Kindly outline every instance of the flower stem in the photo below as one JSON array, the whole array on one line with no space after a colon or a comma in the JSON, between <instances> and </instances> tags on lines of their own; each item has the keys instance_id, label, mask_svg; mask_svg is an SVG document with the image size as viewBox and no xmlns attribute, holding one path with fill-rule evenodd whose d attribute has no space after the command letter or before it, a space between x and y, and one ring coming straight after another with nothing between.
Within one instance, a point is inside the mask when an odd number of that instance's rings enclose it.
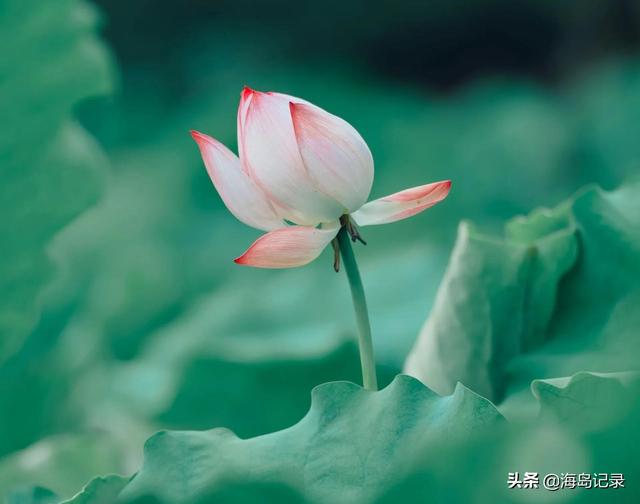
<instances>
[{"instance_id":1,"label":"flower stem","mask_svg":"<svg viewBox=\"0 0 640 504\"><path fill-rule=\"evenodd\" d=\"M349 281L355 311L358 330L358 338L364 389L377 391L377 381L371 331L365 295L363 286L347 229L344 225L338 233L337 238L342 259L343 264Z\"/></svg>"}]
</instances>

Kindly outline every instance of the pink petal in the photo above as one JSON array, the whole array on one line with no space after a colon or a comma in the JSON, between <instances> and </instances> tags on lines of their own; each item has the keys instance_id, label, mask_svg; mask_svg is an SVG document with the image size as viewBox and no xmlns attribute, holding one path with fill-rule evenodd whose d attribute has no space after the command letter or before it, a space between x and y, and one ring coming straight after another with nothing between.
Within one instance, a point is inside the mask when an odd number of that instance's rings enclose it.
<instances>
[{"instance_id":1,"label":"pink petal","mask_svg":"<svg viewBox=\"0 0 640 504\"><path fill-rule=\"evenodd\" d=\"M285 226L283 219L276 212L264 193L258 187L241 169L239 159L228 149L224 145L212 138L196 131L191 131L192 136L198 145L207 171L214 185L228 209L239 220L252 227L263 230L272 230Z\"/></svg>"},{"instance_id":2,"label":"pink petal","mask_svg":"<svg viewBox=\"0 0 640 504\"><path fill-rule=\"evenodd\" d=\"M289 105L299 149L306 168L316 187L338 201L349 211L357 210L366 202L373 182L373 159L368 146L356 130L344 120L313 105L291 102Z\"/></svg>"},{"instance_id":3,"label":"pink petal","mask_svg":"<svg viewBox=\"0 0 640 504\"><path fill-rule=\"evenodd\" d=\"M407 218L423 211L441 201L448 195L451 185L451 180L446 180L412 188L369 202L351 215L357 224L362 226L388 223Z\"/></svg>"},{"instance_id":4,"label":"pink petal","mask_svg":"<svg viewBox=\"0 0 640 504\"><path fill-rule=\"evenodd\" d=\"M346 210L340 203L317 187L307 171L298 148L289 106L289 99L281 95L249 91L244 91L239 112L239 139L241 159L244 169L282 211L287 219L297 224L312 225L337 219Z\"/></svg>"},{"instance_id":5,"label":"pink petal","mask_svg":"<svg viewBox=\"0 0 640 504\"><path fill-rule=\"evenodd\" d=\"M326 229L304 226L292 226L272 231L258 238L244 254L234 260L238 264L262 268L287 268L305 265L318 257L323 250L337 234L339 227L337 223Z\"/></svg>"}]
</instances>

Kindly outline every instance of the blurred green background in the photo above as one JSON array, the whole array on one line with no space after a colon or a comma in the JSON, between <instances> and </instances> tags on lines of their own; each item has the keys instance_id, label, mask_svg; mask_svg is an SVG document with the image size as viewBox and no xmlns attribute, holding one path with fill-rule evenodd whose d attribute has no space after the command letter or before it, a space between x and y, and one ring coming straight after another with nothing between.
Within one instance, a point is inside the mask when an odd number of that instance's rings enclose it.
<instances>
[{"instance_id":1,"label":"blurred green background","mask_svg":"<svg viewBox=\"0 0 640 504\"><path fill-rule=\"evenodd\" d=\"M633 0L491 0L406 2L329 0L321 2L211 0L153 1L0 0L0 98L3 120L0 144L2 231L0 330L0 497L14 487L37 484L69 498L94 476L107 473L133 474L140 466L144 439L159 429L203 429L224 426L244 438L292 426L308 411L312 387L333 380L361 381L347 279L332 272L330 251L307 267L279 272L240 268L231 261L259 235L230 216L210 183L188 130L204 131L236 150L236 109L242 85L301 96L354 124L368 143L377 163L372 198L446 177L454 182L448 199L425 214L396 224L365 229L368 246L356 249L369 300L380 378L385 385L397 374L429 314L455 240L459 222L469 218L486 233L500 233L504 221L540 206L556 206L587 183L611 190L640 174L640 2Z\"/></svg>"}]
</instances>

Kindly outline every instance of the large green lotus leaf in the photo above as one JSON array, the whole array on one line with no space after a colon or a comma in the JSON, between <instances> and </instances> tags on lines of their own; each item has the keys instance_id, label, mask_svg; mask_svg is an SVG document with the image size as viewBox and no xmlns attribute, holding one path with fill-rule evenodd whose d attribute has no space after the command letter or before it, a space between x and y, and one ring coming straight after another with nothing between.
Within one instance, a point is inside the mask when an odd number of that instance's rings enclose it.
<instances>
[{"instance_id":1,"label":"large green lotus leaf","mask_svg":"<svg viewBox=\"0 0 640 504\"><path fill-rule=\"evenodd\" d=\"M101 173L105 163L102 152L93 140L71 117L72 108L84 98L106 92L111 86L111 67L107 51L95 35L96 13L84 3L76 0L53 2L41 0L3 0L0 4L0 30L2 34L0 62L0 92L4 126L0 141L0 195L2 218L0 234L3 238L0 271L0 290L5 293L0 304L0 362L17 349L35 322L39 309L39 292L51 275L52 267L45 248L57 232L97 200L100 193Z\"/></svg>"},{"instance_id":2,"label":"large green lotus leaf","mask_svg":"<svg viewBox=\"0 0 640 504\"><path fill-rule=\"evenodd\" d=\"M128 498L151 494L166 502L190 502L224 484L225 480L241 478L272 483L288 483L302 490L314 502L362 502L372 499L398 476L405 451L418 443L426 445L432 440L454 440L471 437L503 420L491 403L462 386L458 387L452 396L440 397L412 378L400 375L383 391L373 393L347 382L334 382L317 387L313 392L311 409L301 421L288 429L263 436L243 440L224 428L200 432L190 431L167 431L158 433L146 442L144 465L122 494Z\"/></svg>"},{"instance_id":3,"label":"large green lotus leaf","mask_svg":"<svg viewBox=\"0 0 640 504\"><path fill-rule=\"evenodd\" d=\"M505 238L497 240L471 233L463 226L431 314L406 364L407 370L441 392L449 391L458 380L491 398L502 399L507 389L524 389L532 379L568 375L582 370L619 371L638 368L631 355L638 349L638 312L629 308L637 304L640 293L637 288L640 271L640 241L637 197L640 185L636 184L608 193L596 188L584 189L569 202L551 211L537 211L527 218L516 219L508 224Z\"/></svg>"},{"instance_id":4,"label":"large green lotus leaf","mask_svg":"<svg viewBox=\"0 0 640 504\"><path fill-rule=\"evenodd\" d=\"M51 489L61 498L72 497L84 483L97 474L104 474L124 470L126 463L123 457L122 441L102 434L92 433L71 434L48 437L27 448L0 459L0 497L25 491L34 486Z\"/></svg>"}]
</instances>

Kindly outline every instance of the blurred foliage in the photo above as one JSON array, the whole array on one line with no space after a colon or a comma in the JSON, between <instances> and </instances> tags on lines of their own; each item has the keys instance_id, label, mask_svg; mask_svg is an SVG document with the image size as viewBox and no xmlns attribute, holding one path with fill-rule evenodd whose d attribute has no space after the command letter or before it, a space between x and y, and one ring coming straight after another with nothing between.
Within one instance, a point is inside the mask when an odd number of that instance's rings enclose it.
<instances>
[{"instance_id":1,"label":"blurred foliage","mask_svg":"<svg viewBox=\"0 0 640 504\"><path fill-rule=\"evenodd\" d=\"M0 60L0 92L4 126L0 141L0 168L3 182L0 186L2 251L3 259L0 263L0 289L4 294L0 303L0 364L17 350L37 319L39 292L51 276L52 267L45 251L52 237L75 217L97 201L100 193L100 171L105 168L105 159L100 149L88 134L70 115L73 106L82 99L110 90L112 77L109 55L93 33L96 23L96 13L85 3L65 0L55 4L32 0L3 0L0 4L0 26L2 53Z\"/></svg>"},{"instance_id":2,"label":"blurred foliage","mask_svg":"<svg viewBox=\"0 0 640 504\"><path fill-rule=\"evenodd\" d=\"M139 496L139 502L155 502L178 491L171 473L182 460L196 479L183 497L202 502L305 501L301 454L314 442L314 497L386 494L384 502L408 495L439 501L481 502L488 494L505 503L522 496L505 493L507 471L541 469L631 471L638 465L624 448L613 454L606 443L634 446L637 390L622 371L636 369L638 238L636 184L611 193L591 188L552 211L540 211L508 223L504 238L491 238L505 219L540 206L554 207L584 184L596 183L609 191L640 170L640 63L635 57L605 57L598 65L578 55L633 45L637 12L633 2L563 2L477 0L453 9L450 2L400 3L329 2L325 8L238 2L101 2L108 13L107 33L122 66L122 89L113 97L77 102L111 88L110 56L95 35L97 16L84 2L2 1L0 17L6 57L0 61L2 108L7 114L0 147L3 253L0 313L0 491L13 502L50 502L72 497L93 475L132 474L141 468L143 443L155 430L230 428L239 438L218 430L197 433L173 431L150 438L142 474L130 486L157 496ZM366 228L367 247L357 249L370 307L381 383L393 383L378 396L341 382L320 386L311 404L310 389L329 380L360 380L346 279L332 273L330 252L300 270L272 272L239 268L230 261L258 235L228 215L211 185L187 130L201 129L235 149L235 107L242 84L300 95L353 123L368 141L377 164L372 197L442 178L454 180L449 199L422 216L389 226ZM495 410L487 401L467 390L441 399L409 377L395 379L431 307L448 260L449 266L429 320L440 320L440 340L455 344L439 364L457 368L445 384L450 393L460 371L469 389L494 399L510 421L454 440L441 423L456 397L470 399L462 411ZM129 479L113 476L94 478L71 502L111 502ZM363 463L352 458L355 447L384 477L385 485L346 489ZM477 225L463 227L452 258L448 259L459 221L471 218ZM205 466L194 459L210 445L220 446L223 462L207 451ZM462 414L449 422L452 430L478 421ZM108 170L101 150L86 130L100 141L111 163ZM460 474L483 476L461 485ZM478 344L493 335L488 353Z\"/></svg>"},{"instance_id":3,"label":"blurred foliage","mask_svg":"<svg viewBox=\"0 0 640 504\"><path fill-rule=\"evenodd\" d=\"M27 449L7 456L0 463L0 489L18 488L26 488L35 481L43 487L55 488L57 492L63 495L72 495L78 491L78 481L87 481L99 474L104 474L121 465L121 447L106 435L86 434L52 436L31 446Z\"/></svg>"}]
</instances>

